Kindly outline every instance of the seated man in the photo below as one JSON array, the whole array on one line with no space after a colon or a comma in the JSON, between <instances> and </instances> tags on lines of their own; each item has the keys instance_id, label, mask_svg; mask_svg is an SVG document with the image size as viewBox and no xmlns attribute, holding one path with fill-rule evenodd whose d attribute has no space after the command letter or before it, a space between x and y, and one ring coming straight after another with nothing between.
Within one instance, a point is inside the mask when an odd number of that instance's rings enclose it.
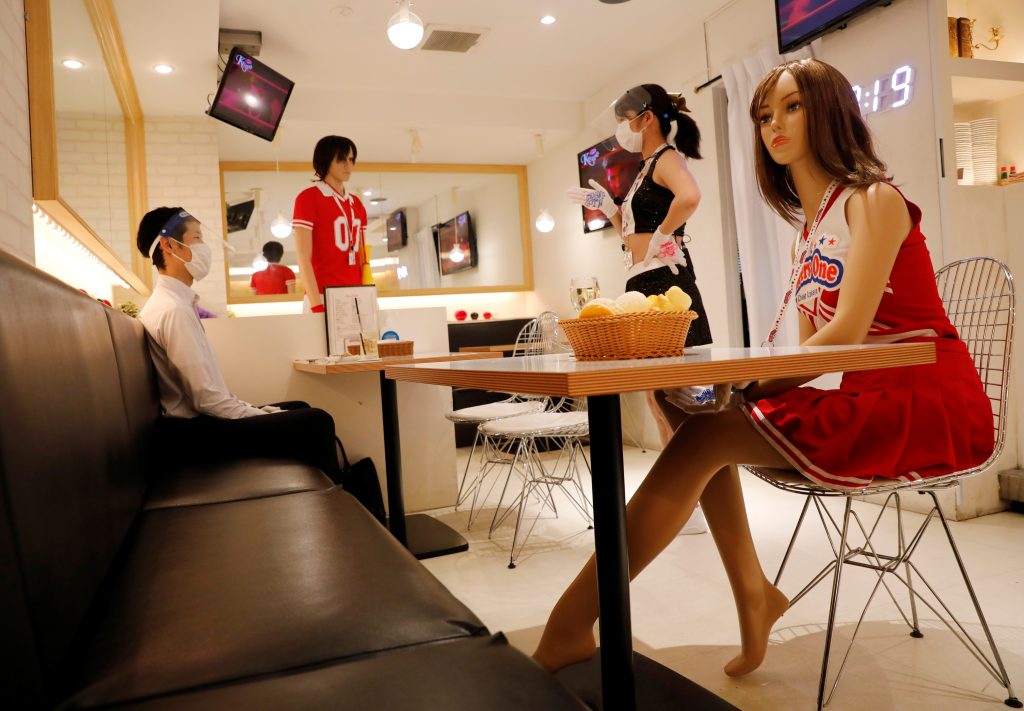
<instances>
[{"instance_id":1,"label":"seated man","mask_svg":"<svg viewBox=\"0 0 1024 711\"><path fill-rule=\"evenodd\" d=\"M192 462L209 463L244 457L295 458L320 469L338 484L341 476L335 444L334 419L325 411L294 402L256 407L238 398L229 391L194 306L198 296L190 287L209 273L213 253L204 241L199 222L181 207L159 207L144 215L137 234L137 248L153 261L159 272L152 294L138 316L147 333L150 352L156 368L163 414L157 429L158 441L173 443L165 453L180 451Z\"/></svg>"},{"instance_id":2,"label":"seated man","mask_svg":"<svg viewBox=\"0 0 1024 711\"><path fill-rule=\"evenodd\" d=\"M265 269L256 272L251 276L250 287L255 295L266 295L294 293L296 274L288 267L280 264L284 251L283 245L278 240L272 240L263 245L262 253L268 264Z\"/></svg>"}]
</instances>

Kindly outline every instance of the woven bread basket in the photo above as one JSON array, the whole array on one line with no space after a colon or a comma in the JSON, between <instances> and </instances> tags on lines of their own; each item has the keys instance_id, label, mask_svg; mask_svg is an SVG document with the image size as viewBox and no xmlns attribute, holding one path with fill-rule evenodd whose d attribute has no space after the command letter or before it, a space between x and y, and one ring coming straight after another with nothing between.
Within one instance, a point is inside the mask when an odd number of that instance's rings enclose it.
<instances>
[{"instance_id":1,"label":"woven bread basket","mask_svg":"<svg viewBox=\"0 0 1024 711\"><path fill-rule=\"evenodd\" d=\"M691 322L699 316L693 310L685 312L660 312L630 313L596 318L564 320L559 322L579 361L630 359L682 356L688 330Z\"/></svg>"},{"instance_id":2,"label":"woven bread basket","mask_svg":"<svg viewBox=\"0 0 1024 711\"><path fill-rule=\"evenodd\" d=\"M409 356L413 355L413 348L414 342L410 340L382 340L377 343L378 353L380 357L399 356Z\"/></svg>"}]
</instances>

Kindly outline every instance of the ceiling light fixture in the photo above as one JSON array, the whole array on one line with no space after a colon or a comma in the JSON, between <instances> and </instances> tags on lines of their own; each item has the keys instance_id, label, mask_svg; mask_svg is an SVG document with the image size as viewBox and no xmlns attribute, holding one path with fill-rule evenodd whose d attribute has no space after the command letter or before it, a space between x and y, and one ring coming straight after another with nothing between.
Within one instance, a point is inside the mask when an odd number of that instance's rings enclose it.
<instances>
[{"instance_id":1,"label":"ceiling light fixture","mask_svg":"<svg viewBox=\"0 0 1024 711\"><path fill-rule=\"evenodd\" d=\"M174 67L168 64L161 63L153 66L153 70L159 74L166 75L171 73L174 71Z\"/></svg>"},{"instance_id":2,"label":"ceiling light fixture","mask_svg":"<svg viewBox=\"0 0 1024 711\"><path fill-rule=\"evenodd\" d=\"M77 59L72 58L68 58L62 61L63 66L69 69L76 70L80 69L84 67L84 62Z\"/></svg>"},{"instance_id":3,"label":"ceiling light fixture","mask_svg":"<svg viewBox=\"0 0 1024 711\"><path fill-rule=\"evenodd\" d=\"M252 267L257 271L261 271L267 268L269 264L268 260L261 255L257 255L252 262Z\"/></svg>"},{"instance_id":4,"label":"ceiling light fixture","mask_svg":"<svg viewBox=\"0 0 1024 711\"><path fill-rule=\"evenodd\" d=\"M463 252L458 244L456 244L449 253L448 257L451 262L458 263L462 262L465 258L464 252Z\"/></svg>"},{"instance_id":5,"label":"ceiling light fixture","mask_svg":"<svg viewBox=\"0 0 1024 711\"><path fill-rule=\"evenodd\" d=\"M372 195L373 191L368 189L362 191L362 195L368 197Z\"/></svg>"},{"instance_id":6,"label":"ceiling light fixture","mask_svg":"<svg viewBox=\"0 0 1024 711\"><path fill-rule=\"evenodd\" d=\"M395 47L405 50L414 48L421 42L424 32L423 21L415 14L411 12L409 0L399 0L399 10L389 19L387 31L388 38Z\"/></svg>"},{"instance_id":7,"label":"ceiling light fixture","mask_svg":"<svg viewBox=\"0 0 1024 711\"><path fill-rule=\"evenodd\" d=\"M594 230L602 229L606 224L604 219L600 218L592 218L587 224L589 228L593 231Z\"/></svg>"},{"instance_id":8,"label":"ceiling light fixture","mask_svg":"<svg viewBox=\"0 0 1024 711\"><path fill-rule=\"evenodd\" d=\"M538 231L542 233L549 233L555 228L555 221L552 215L548 211L547 209L543 209L539 214L536 220L535 225Z\"/></svg>"},{"instance_id":9,"label":"ceiling light fixture","mask_svg":"<svg viewBox=\"0 0 1024 711\"><path fill-rule=\"evenodd\" d=\"M556 18L551 15L544 15L540 20L541 24L548 25L554 24L556 22Z\"/></svg>"}]
</instances>

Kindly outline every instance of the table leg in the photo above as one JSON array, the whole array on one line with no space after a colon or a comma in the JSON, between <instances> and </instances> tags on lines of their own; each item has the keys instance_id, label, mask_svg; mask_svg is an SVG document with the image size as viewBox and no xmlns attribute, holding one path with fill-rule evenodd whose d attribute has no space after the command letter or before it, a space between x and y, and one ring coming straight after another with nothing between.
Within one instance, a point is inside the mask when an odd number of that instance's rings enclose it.
<instances>
[{"instance_id":1,"label":"table leg","mask_svg":"<svg viewBox=\"0 0 1024 711\"><path fill-rule=\"evenodd\" d=\"M595 550L599 595L602 693L603 708L632 711L636 705L632 644L628 565L628 551L625 522L625 495L619 395L589 396L588 403L592 473L592 489L595 524Z\"/></svg>"},{"instance_id":2,"label":"table leg","mask_svg":"<svg viewBox=\"0 0 1024 711\"><path fill-rule=\"evenodd\" d=\"M402 486L402 467L396 383L386 378L383 369L379 375L383 426L388 506L388 526L393 535L419 559L429 558L468 550L468 542L458 533L443 523L423 514L406 516Z\"/></svg>"}]
</instances>

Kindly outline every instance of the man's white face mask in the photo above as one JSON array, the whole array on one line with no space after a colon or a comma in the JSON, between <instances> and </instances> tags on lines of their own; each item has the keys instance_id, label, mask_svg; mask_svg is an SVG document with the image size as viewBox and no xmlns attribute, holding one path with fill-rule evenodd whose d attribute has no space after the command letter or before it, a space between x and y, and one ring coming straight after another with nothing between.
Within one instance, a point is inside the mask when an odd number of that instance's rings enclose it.
<instances>
[{"instance_id":1,"label":"man's white face mask","mask_svg":"<svg viewBox=\"0 0 1024 711\"><path fill-rule=\"evenodd\" d=\"M209 245L202 242L194 243L187 245L179 240L173 239L178 243L189 248L192 255L190 260L186 262L185 260L172 253L177 258L184 263L186 269L196 281L200 281L208 275L211 269L212 263L212 252Z\"/></svg>"}]
</instances>

